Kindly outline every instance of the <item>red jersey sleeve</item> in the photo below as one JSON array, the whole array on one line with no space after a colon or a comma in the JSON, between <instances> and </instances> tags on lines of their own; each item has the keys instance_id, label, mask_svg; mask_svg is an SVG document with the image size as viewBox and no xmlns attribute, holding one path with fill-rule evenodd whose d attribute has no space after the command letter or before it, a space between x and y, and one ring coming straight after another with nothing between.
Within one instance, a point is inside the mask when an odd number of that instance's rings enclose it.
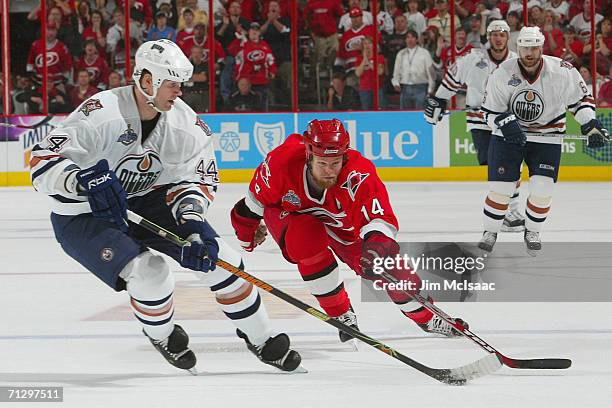
<instances>
[{"instance_id":1,"label":"red jersey sleeve","mask_svg":"<svg viewBox=\"0 0 612 408\"><path fill-rule=\"evenodd\" d=\"M399 228L398 222L391 205L386 187L377 174L376 169L370 161L362 157L360 157L353 166L351 166L345 180L341 186L341 188L346 190L350 200L353 204L350 208L350 215L352 224L362 239L367 233L375 231L382 233L390 238L395 239Z\"/></svg>"},{"instance_id":2,"label":"red jersey sleeve","mask_svg":"<svg viewBox=\"0 0 612 408\"><path fill-rule=\"evenodd\" d=\"M246 206L254 213L263 217L264 208L279 205L281 201L281 191L283 174L279 165L275 165L280 158L276 156L271 152L255 171L249 186L249 190L245 199Z\"/></svg>"}]
</instances>

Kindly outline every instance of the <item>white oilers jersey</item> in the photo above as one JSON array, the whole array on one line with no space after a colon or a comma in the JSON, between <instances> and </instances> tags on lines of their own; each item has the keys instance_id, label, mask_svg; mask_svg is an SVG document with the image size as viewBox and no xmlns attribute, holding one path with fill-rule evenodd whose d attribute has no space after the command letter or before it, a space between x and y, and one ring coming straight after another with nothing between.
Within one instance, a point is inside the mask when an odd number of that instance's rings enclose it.
<instances>
[{"instance_id":1,"label":"white oilers jersey","mask_svg":"<svg viewBox=\"0 0 612 408\"><path fill-rule=\"evenodd\" d=\"M179 201L188 196L195 198L202 203L205 210L212 201L218 182L217 169L213 147L212 133L207 125L201 121L190 107L177 97L170 111L161 114L156 125L143 143L141 123L132 85L98 93L86 101L73 112L40 143L33 148L30 165L32 182L35 189L50 196L54 213L65 215L74 215L91 211L86 196L77 195L75 181L76 171L92 166L102 159L106 159L130 197L143 195L157 188L168 187L166 201L176 216Z\"/></svg>"},{"instance_id":2,"label":"white oilers jersey","mask_svg":"<svg viewBox=\"0 0 612 408\"><path fill-rule=\"evenodd\" d=\"M491 59L489 52L484 49L472 49L469 53L457 59L456 62L449 67L435 96L439 98L448 100L465 86L467 86L466 103L466 121L468 130L476 129L489 130L489 128L480 109L488 76L498 67L498 63ZM503 61L513 58L517 56L514 52L508 51Z\"/></svg>"},{"instance_id":3,"label":"white oilers jersey","mask_svg":"<svg viewBox=\"0 0 612 408\"><path fill-rule=\"evenodd\" d=\"M481 109L485 113L485 117L494 134L501 137L501 132L494 123L494 119L500 114L507 112L513 112L524 130L531 133L541 133L543 136L528 136L527 141L531 142L561 144L561 138L551 134L564 134L566 129L566 110L570 110L581 125L596 117L595 110L595 102L588 88L577 70L570 64L556 57L543 55L543 65L532 83L524 77L518 62L518 58L506 61L496 70L491 75L487 83L484 102Z\"/></svg>"}]
</instances>

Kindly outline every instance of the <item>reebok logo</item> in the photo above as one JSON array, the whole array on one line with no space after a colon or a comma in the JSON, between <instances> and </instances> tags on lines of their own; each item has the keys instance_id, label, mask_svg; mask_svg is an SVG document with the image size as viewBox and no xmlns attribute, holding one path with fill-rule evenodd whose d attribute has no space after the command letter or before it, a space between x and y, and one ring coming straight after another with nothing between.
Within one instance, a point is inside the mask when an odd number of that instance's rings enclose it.
<instances>
[{"instance_id":1,"label":"reebok logo","mask_svg":"<svg viewBox=\"0 0 612 408\"><path fill-rule=\"evenodd\" d=\"M88 189L91 189L102 184L111 179L110 173L109 175L108 173L104 175L95 179L89 181L88 184Z\"/></svg>"}]
</instances>

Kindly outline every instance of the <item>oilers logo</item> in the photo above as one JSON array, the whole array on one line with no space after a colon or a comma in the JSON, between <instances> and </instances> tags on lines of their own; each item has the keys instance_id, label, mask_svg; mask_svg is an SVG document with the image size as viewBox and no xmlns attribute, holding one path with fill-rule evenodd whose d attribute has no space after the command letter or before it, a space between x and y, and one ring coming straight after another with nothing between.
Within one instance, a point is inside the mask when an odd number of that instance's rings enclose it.
<instances>
[{"instance_id":1,"label":"oilers logo","mask_svg":"<svg viewBox=\"0 0 612 408\"><path fill-rule=\"evenodd\" d=\"M123 158L119 163L115 171L121 183L128 194L133 194L147 190L151 188L157 180L163 169L159 156L154 152L148 151L141 154L135 155L130 155Z\"/></svg>"},{"instance_id":2,"label":"oilers logo","mask_svg":"<svg viewBox=\"0 0 612 408\"><path fill-rule=\"evenodd\" d=\"M527 122L534 122L542 116L544 109L543 97L535 91L530 89L525 89L518 93L514 98L511 104L512 111L520 121Z\"/></svg>"}]
</instances>

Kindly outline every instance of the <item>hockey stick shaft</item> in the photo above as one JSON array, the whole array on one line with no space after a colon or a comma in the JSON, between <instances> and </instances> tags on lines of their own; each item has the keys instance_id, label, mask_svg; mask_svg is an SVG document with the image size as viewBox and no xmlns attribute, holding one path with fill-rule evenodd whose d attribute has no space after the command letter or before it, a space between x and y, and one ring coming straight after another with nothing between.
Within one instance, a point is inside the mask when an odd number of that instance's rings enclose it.
<instances>
[{"instance_id":1,"label":"hockey stick shaft","mask_svg":"<svg viewBox=\"0 0 612 408\"><path fill-rule=\"evenodd\" d=\"M548 134L529 132L525 132L526 136L530 137L531 136L553 137L560 137L565 140L565 139L572 140L588 140L589 135L567 134L554 134L548 133Z\"/></svg>"},{"instance_id":2,"label":"hockey stick shaft","mask_svg":"<svg viewBox=\"0 0 612 408\"><path fill-rule=\"evenodd\" d=\"M405 291L401 291L410 296L422 306L426 308L452 326L463 335L471 340L489 353L495 355L507 366L512 368L529 369L565 369L571 367L571 360L558 358L529 359L525 360L514 359L504 355L484 340L428 300L418 293L412 293ZM384 271L379 275L389 282L396 284L402 283L391 274Z\"/></svg>"},{"instance_id":3,"label":"hockey stick shaft","mask_svg":"<svg viewBox=\"0 0 612 408\"><path fill-rule=\"evenodd\" d=\"M53 119L53 116L47 116L39 122L32 125L19 125L17 124L0 122L0 126L5 127L13 128L26 129L36 129L47 124Z\"/></svg>"},{"instance_id":4,"label":"hockey stick shaft","mask_svg":"<svg viewBox=\"0 0 612 408\"><path fill-rule=\"evenodd\" d=\"M452 369L439 369L430 367L410 358L381 342L333 318L328 315L239 268L219 258L216 265L262 289L328 324L342 331L390 356L443 383L455 385L462 385L468 380L493 372L501 366L498 361L494 361L490 359L481 359L465 366ZM132 222L179 246L183 246L189 243L175 234L128 210L128 219Z\"/></svg>"}]
</instances>

